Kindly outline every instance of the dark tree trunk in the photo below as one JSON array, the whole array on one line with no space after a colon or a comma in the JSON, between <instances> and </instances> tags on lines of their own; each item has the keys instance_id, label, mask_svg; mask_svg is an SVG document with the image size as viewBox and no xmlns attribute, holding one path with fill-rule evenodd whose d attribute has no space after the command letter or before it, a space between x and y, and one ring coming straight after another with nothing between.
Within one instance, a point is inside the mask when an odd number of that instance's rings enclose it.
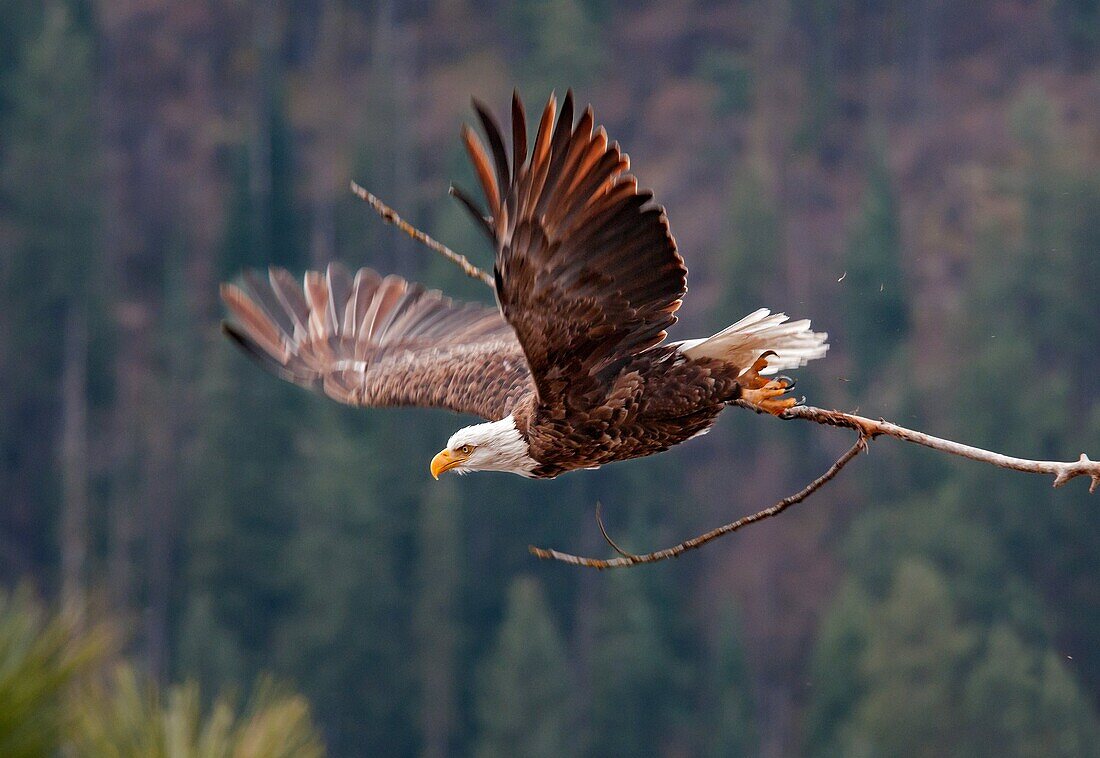
<instances>
[{"instance_id":1,"label":"dark tree trunk","mask_svg":"<svg viewBox=\"0 0 1100 758\"><path fill-rule=\"evenodd\" d=\"M86 311L81 303L70 304L66 323L61 393L62 409L60 447L63 499L61 514L60 538L62 598L63 607L72 612L80 612L85 602L85 569L88 552L88 514L89 510L88 467L87 376L88 330Z\"/></svg>"}]
</instances>

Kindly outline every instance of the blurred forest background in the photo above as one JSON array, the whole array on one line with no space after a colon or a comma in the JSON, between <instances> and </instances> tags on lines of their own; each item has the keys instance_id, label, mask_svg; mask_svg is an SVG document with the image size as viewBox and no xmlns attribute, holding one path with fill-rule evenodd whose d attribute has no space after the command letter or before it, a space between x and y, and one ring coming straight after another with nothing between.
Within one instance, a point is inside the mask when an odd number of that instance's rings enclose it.
<instances>
[{"instance_id":1,"label":"blurred forest background","mask_svg":"<svg viewBox=\"0 0 1100 758\"><path fill-rule=\"evenodd\" d=\"M383 225L347 188L355 178L430 233L487 266L490 251L446 191L451 180L474 186L457 135L473 94L502 110L516 85L536 112L551 89L572 88L630 153L639 178L664 203L692 276L675 339L708 335L762 304L830 331L833 350L799 377L811 404L849 409L1017 455L1066 459L1100 451L1100 4L1095 0L737 0L523 0L245 2L241 0L0 0L0 583L0 656L29 655L30 640L63 640L39 660L76 670L70 632L94 648L101 624L115 631L112 659L130 661L93 701L120 711L174 707L195 716L269 674L297 694L275 699L337 756L1100 755L1100 507L1079 480L1055 492L1049 482L883 440L806 505L673 563L609 574L535 562L528 543L587 553L606 551L591 516L598 498L613 534L630 550L658 548L778 500L816 475L851 442L846 433L728 411L712 434L660 456L539 483L494 473L432 482L427 461L466 419L438 411L349 411L263 374L218 335L217 283L250 266L318 267L333 259L408 276L463 297L489 299L485 289ZM175 687L162 703L141 704L139 680ZM47 621L43 609L91 609L83 622Z\"/></svg>"}]
</instances>

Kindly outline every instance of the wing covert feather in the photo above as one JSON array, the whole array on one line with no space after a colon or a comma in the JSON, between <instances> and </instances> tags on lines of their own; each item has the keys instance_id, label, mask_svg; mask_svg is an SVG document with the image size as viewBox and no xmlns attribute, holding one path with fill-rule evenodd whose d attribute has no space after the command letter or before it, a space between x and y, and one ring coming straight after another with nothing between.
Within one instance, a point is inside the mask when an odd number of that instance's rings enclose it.
<instances>
[{"instance_id":1,"label":"wing covert feather","mask_svg":"<svg viewBox=\"0 0 1100 758\"><path fill-rule=\"evenodd\" d=\"M352 277L343 266L333 264L324 272L306 272L303 287L284 269L272 268L266 280L253 272L245 272L242 285L222 284L222 297L236 321L223 323L224 331L249 355L274 374L350 405L378 407L408 406L439 407L478 415L491 420L507 416L518 400L532 391L529 369L515 334L497 310L477 304L457 302L396 276L383 277L364 267Z\"/></svg>"}]
</instances>

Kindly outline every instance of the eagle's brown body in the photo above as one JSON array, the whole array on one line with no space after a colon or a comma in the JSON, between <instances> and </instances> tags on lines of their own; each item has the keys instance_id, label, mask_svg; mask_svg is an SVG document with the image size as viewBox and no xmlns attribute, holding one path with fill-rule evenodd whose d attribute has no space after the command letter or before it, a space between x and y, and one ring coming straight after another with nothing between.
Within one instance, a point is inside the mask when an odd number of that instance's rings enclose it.
<instances>
[{"instance_id":1,"label":"eagle's brown body","mask_svg":"<svg viewBox=\"0 0 1100 758\"><path fill-rule=\"evenodd\" d=\"M225 284L222 296L239 321L225 326L228 334L273 372L354 406L436 406L500 421L510 446L495 464L486 459L483 466L541 478L659 452L706 431L726 404L740 397L747 370L765 351L779 351L778 367L795 367L825 352L824 335L810 332L808 322L785 323L787 317L761 310L710 339L672 344L662 343L686 292L686 270L663 211L627 172L630 161L594 122L589 108L574 125L572 97L567 95L559 116L553 97L546 106L529 153L526 118L518 97L513 100L511 161L497 123L478 105L490 152L468 129L462 134L489 206L486 214L462 192L456 192L494 242L496 307L459 303L395 276L383 278L364 268L353 276L339 265L307 274L301 288L286 270L272 269L267 278L245 273L245 288ZM469 457L476 443L459 445Z\"/></svg>"},{"instance_id":2,"label":"eagle's brown body","mask_svg":"<svg viewBox=\"0 0 1100 758\"><path fill-rule=\"evenodd\" d=\"M527 439L532 455L540 464L533 475L543 477L661 452L708 430L726 404L739 396L741 388L731 367L714 360L693 361L685 358L673 347L658 346L629 361L607 385L611 391L597 403L585 402L572 407L567 403L551 407L541 406L534 394L524 399L513 412L519 430Z\"/></svg>"}]
</instances>

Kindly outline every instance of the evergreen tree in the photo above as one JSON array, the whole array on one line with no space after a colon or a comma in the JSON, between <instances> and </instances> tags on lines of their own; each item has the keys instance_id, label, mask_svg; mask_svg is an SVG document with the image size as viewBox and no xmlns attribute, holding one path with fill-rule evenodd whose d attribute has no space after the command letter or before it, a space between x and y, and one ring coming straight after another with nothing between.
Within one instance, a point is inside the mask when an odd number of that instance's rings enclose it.
<instances>
[{"instance_id":1,"label":"evergreen tree","mask_svg":"<svg viewBox=\"0 0 1100 758\"><path fill-rule=\"evenodd\" d=\"M16 231L17 253L3 270L5 294L13 298L21 292L25 300L15 312L36 328L15 332L28 342L13 346L24 359L11 370L36 371L43 367L35 360L56 362L56 356L31 347L58 342L39 338L51 328L58 334L66 300L89 297L88 277L97 256L98 174L92 51L88 38L74 26L63 3L50 3L40 33L28 44L21 65L7 88L13 100L4 131L19 138L6 141L3 164L0 168L0 192Z\"/></svg>"},{"instance_id":2,"label":"evergreen tree","mask_svg":"<svg viewBox=\"0 0 1100 758\"><path fill-rule=\"evenodd\" d=\"M581 0L532 0L514 6L513 21L521 51L519 71L524 88L537 103L555 88L562 95L567 88L581 88L598 79L603 57L603 46L599 28L590 16L590 12Z\"/></svg>"},{"instance_id":3,"label":"evergreen tree","mask_svg":"<svg viewBox=\"0 0 1100 758\"><path fill-rule=\"evenodd\" d=\"M962 331L969 359L958 382L958 422L975 444L995 447L1009 440L1041 458L1072 458L1100 441L1100 407L1094 401L1100 368L1095 346L1100 338L1100 306L1094 293L1100 285L1100 258L1095 253L1100 242L1100 181L1079 163L1079 154L1055 118L1056 113L1046 95L1029 91L1012 109L1010 127L1023 165L1002 177L1019 209L1018 225L1010 230L989 228L975 251L981 262L967 282L971 315ZM1047 620L1065 648L1081 651L1100 645L1100 603L1076 578L1100 548L1100 535L1088 526L1095 511L1084 490L1059 492L1057 508L1049 508L1053 494L1045 482L998 477L992 472L968 469L960 473L960 501L1007 545L1005 567L1045 596L1050 614ZM1087 657L1078 666L1091 691L1100 683L1100 665ZM1026 367L1028 390L1019 390L1020 367ZM988 407L988 397L1000 398L995 410ZM1035 520L1036 509L1042 509L1047 517Z\"/></svg>"},{"instance_id":4,"label":"evergreen tree","mask_svg":"<svg viewBox=\"0 0 1100 758\"><path fill-rule=\"evenodd\" d=\"M200 348L206 353L198 389L199 411L184 490L189 503L184 528L187 560L182 572L175 670L197 677L205 690L215 690L240 679L255 676L265 666L281 618L293 599L284 570L296 506L290 464L296 453L298 421L309 400L302 392L259 371L216 333ZM222 246L222 276L230 277L273 260L281 265L298 266L301 252L287 226L294 194L289 171L284 117L270 110L270 151L255 145L231 148L233 175Z\"/></svg>"},{"instance_id":5,"label":"evergreen tree","mask_svg":"<svg viewBox=\"0 0 1100 758\"><path fill-rule=\"evenodd\" d=\"M928 563L950 578L951 595L970 618L985 624L1005 622L1031 637L1041 636L1047 632L1038 598L1020 578L1007 570L1011 559L1002 540L995 530L973 513L974 505L957 482L947 484L935 492L913 496L894 503L882 503L854 520L843 551L860 587L878 598L886 593L893 582L899 560L914 558Z\"/></svg>"},{"instance_id":6,"label":"evergreen tree","mask_svg":"<svg viewBox=\"0 0 1100 758\"><path fill-rule=\"evenodd\" d=\"M847 754L870 752L885 756L950 755L962 732L954 697L958 674L976 645L976 631L959 621L943 576L929 565L915 561L904 561L898 568L890 595L871 613L859 669L867 689L843 731L842 740Z\"/></svg>"},{"instance_id":7,"label":"evergreen tree","mask_svg":"<svg viewBox=\"0 0 1100 758\"><path fill-rule=\"evenodd\" d=\"M710 49L703 52L698 63L698 74L702 79L712 82L720 90L715 106L716 112L720 115L750 113L753 103L755 79L751 64L743 53L732 52L722 49Z\"/></svg>"},{"instance_id":8,"label":"evergreen tree","mask_svg":"<svg viewBox=\"0 0 1100 758\"><path fill-rule=\"evenodd\" d=\"M577 735L574 729L572 705L575 696L571 683L569 663L564 646L536 581L529 577L518 577L509 588L506 612L489 658L482 664L477 699L478 739L474 753L481 758L508 758L513 755L543 758L578 753Z\"/></svg>"},{"instance_id":9,"label":"evergreen tree","mask_svg":"<svg viewBox=\"0 0 1100 758\"><path fill-rule=\"evenodd\" d=\"M842 290L845 300L847 341L858 348L852 351L853 371L851 390L857 397L866 393L871 379L885 368L905 339L907 328L905 285L901 269L901 231L896 198L883 153L879 151L871 162L860 215L852 230L845 260L845 273Z\"/></svg>"},{"instance_id":10,"label":"evergreen tree","mask_svg":"<svg viewBox=\"0 0 1100 758\"><path fill-rule=\"evenodd\" d=\"M945 576L927 563L913 558L902 560L885 595L877 599L851 583L841 594L826 621L813 662L813 696L807 724L807 753L819 756L862 755L1095 755L1098 723L1086 697L1042 638L1032 629L1023 637L1004 621L985 625L965 618Z\"/></svg>"},{"instance_id":11,"label":"evergreen tree","mask_svg":"<svg viewBox=\"0 0 1100 758\"><path fill-rule=\"evenodd\" d=\"M594 635L591 664L592 689L590 755L652 755L660 752L663 740L671 733L677 711L677 684L681 666L663 635L662 619L649 598L640 572L617 572L607 577Z\"/></svg>"},{"instance_id":12,"label":"evergreen tree","mask_svg":"<svg viewBox=\"0 0 1100 758\"><path fill-rule=\"evenodd\" d=\"M1060 25L1065 36L1076 65L1083 68L1096 61L1100 48L1100 4L1095 0L1056 0L1052 12L1055 22Z\"/></svg>"},{"instance_id":13,"label":"evergreen tree","mask_svg":"<svg viewBox=\"0 0 1100 758\"><path fill-rule=\"evenodd\" d=\"M722 305L733 313L748 313L770 301L774 285L776 261L780 259L783 245L782 222L778 206L764 179L757 171L747 169L735 179L730 217L730 230L727 236L732 242L725 256L725 270L720 273L723 281L736 282L736 287L727 288L731 302Z\"/></svg>"},{"instance_id":14,"label":"evergreen tree","mask_svg":"<svg viewBox=\"0 0 1100 758\"><path fill-rule=\"evenodd\" d=\"M398 466L387 466L386 442L397 436L387 417L372 417L315 398L315 408L299 417L301 428L296 455L290 463L294 478L291 490L295 499L295 533L287 548L285 576L290 576L291 605L279 623L276 647L280 672L290 673L313 703L335 754L405 755L412 752L417 732L409 604L394 571L398 548L411 537L405 530L416 500ZM400 447L391 443L396 458L401 458Z\"/></svg>"},{"instance_id":15,"label":"evergreen tree","mask_svg":"<svg viewBox=\"0 0 1100 758\"><path fill-rule=\"evenodd\" d=\"M305 700L261 678L243 708L238 708L235 696L227 692L216 698L209 709L204 709L198 686L193 683L172 687L162 694L155 683L142 677L128 664L117 664L111 676L102 676L118 635L111 625L101 622L80 621L71 613L48 614L25 587L10 594L0 591L0 754L14 758L35 758L58 755L140 758L240 758L320 757L324 751Z\"/></svg>"},{"instance_id":16,"label":"evergreen tree","mask_svg":"<svg viewBox=\"0 0 1100 758\"><path fill-rule=\"evenodd\" d=\"M325 752L318 730L311 720L309 704L302 697L284 691L265 678L258 682L243 708L238 708L232 695L222 695L206 711L199 687L193 682L170 687L163 693L128 666L117 667L107 682L93 684L80 704L78 725L66 753L78 756L112 756L116 758L322 758Z\"/></svg>"},{"instance_id":17,"label":"evergreen tree","mask_svg":"<svg viewBox=\"0 0 1100 758\"><path fill-rule=\"evenodd\" d=\"M0 123L5 139L0 151L0 201L12 234L0 256L0 300L7 325L0 333L0 489L8 498L2 521L23 553L17 558L25 568L53 553L50 537L55 532L43 517L54 511L58 499L54 416L59 403L65 331L86 334L96 294L93 273L99 250L98 229L99 209L98 172L92 48L85 34L74 25L64 3L46 3L39 30L24 46L19 65L4 84L9 111ZM12 569L0 564L0 572Z\"/></svg>"},{"instance_id":18,"label":"evergreen tree","mask_svg":"<svg viewBox=\"0 0 1100 758\"><path fill-rule=\"evenodd\" d=\"M803 122L794 142L801 149L815 152L829 163L835 161L837 153L843 149L843 135L841 131L838 63L840 58L838 47L842 30L839 20L841 12L840 4L826 0L792 0L791 8L805 38L806 61L802 65L805 90L805 103L802 109Z\"/></svg>"},{"instance_id":19,"label":"evergreen tree","mask_svg":"<svg viewBox=\"0 0 1100 758\"><path fill-rule=\"evenodd\" d=\"M860 663L866 649L866 634L870 626L871 600L855 581L849 579L840 589L820 627L810 668L811 697L805 720L805 753L811 756L843 756L839 735L846 719L852 713L865 692L864 680L860 675Z\"/></svg>"},{"instance_id":20,"label":"evergreen tree","mask_svg":"<svg viewBox=\"0 0 1100 758\"><path fill-rule=\"evenodd\" d=\"M227 344L212 344L201 388L201 412L186 490L190 506L186 528L188 560L184 568L176 671L199 677L204 689L218 689L242 677L254 677L266 662L280 618L293 600L288 576L284 570L297 504L290 490L294 482L288 467L295 450L298 416L303 410L301 392L257 371Z\"/></svg>"},{"instance_id":21,"label":"evergreen tree","mask_svg":"<svg viewBox=\"0 0 1100 758\"><path fill-rule=\"evenodd\" d=\"M12 758L36 758L56 754L58 748L70 734L76 722L72 697L75 686L90 675L109 650L110 633L104 625L81 629L74 615L50 617L25 585L11 594L0 588L0 754Z\"/></svg>"},{"instance_id":22,"label":"evergreen tree","mask_svg":"<svg viewBox=\"0 0 1100 758\"><path fill-rule=\"evenodd\" d=\"M301 209L296 196L297 167L295 163L294 138L286 111L286 85L277 77L267 85L269 92L263 104L260 130L266 139L260 139L253 149L259 151L257 164L261 169L260 176L250 179L262 188L257 194L259 205L254 211L258 248L267 253L257 264L279 265L293 269L301 269L306 261L306 234L300 221Z\"/></svg>"},{"instance_id":23,"label":"evergreen tree","mask_svg":"<svg viewBox=\"0 0 1100 758\"><path fill-rule=\"evenodd\" d=\"M702 733L703 754L716 757L753 755L757 748L753 703L751 698L749 677L739 631L741 621L731 603L719 613L719 627L716 643L710 651L705 665L706 691L705 720L701 727L697 721L694 728Z\"/></svg>"},{"instance_id":24,"label":"evergreen tree","mask_svg":"<svg viewBox=\"0 0 1100 758\"><path fill-rule=\"evenodd\" d=\"M46 4L36 0L0 0L0 18L4 18L4 23L0 25L0 82L7 82L21 62L21 57L27 40L32 38L41 27ZM5 87L0 87L0 123L2 123L10 106L10 98L17 93ZM0 144L0 161L6 145Z\"/></svg>"},{"instance_id":25,"label":"evergreen tree","mask_svg":"<svg viewBox=\"0 0 1100 758\"><path fill-rule=\"evenodd\" d=\"M417 541L418 567L416 603L414 621L417 642L416 657L419 663L421 747L422 758L450 755L458 729L456 666L460 643L456 606L461 577L460 550L461 537L459 504L454 502L453 487L434 488L421 505Z\"/></svg>"},{"instance_id":26,"label":"evergreen tree","mask_svg":"<svg viewBox=\"0 0 1100 758\"><path fill-rule=\"evenodd\" d=\"M962 701L967 721L974 726L968 733L971 754L981 753L1002 756L1100 756L1100 726L1087 698L1053 651L1044 652L1028 645L1007 626L997 625L990 630L982 656L976 663L965 685Z\"/></svg>"}]
</instances>

